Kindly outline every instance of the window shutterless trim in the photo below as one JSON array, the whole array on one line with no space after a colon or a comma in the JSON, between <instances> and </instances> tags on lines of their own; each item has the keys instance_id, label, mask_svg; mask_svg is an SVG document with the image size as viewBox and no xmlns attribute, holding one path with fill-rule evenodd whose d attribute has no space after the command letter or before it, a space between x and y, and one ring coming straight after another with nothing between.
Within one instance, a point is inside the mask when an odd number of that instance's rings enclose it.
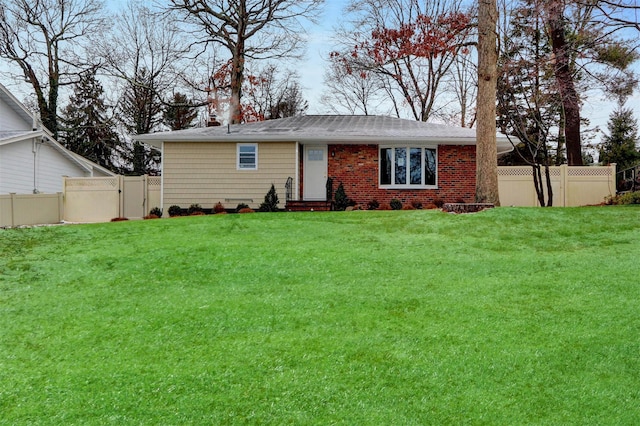
<instances>
[{"instance_id":1,"label":"window shutterless trim","mask_svg":"<svg viewBox=\"0 0 640 426\"><path fill-rule=\"evenodd\" d=\"M437 147L431 146L408 145L406 146L379 146L379 188L384 189L437 189L437 182L438 152ZM412 156L412 150L414 154L413 159L416 160L416 149L420 149L420 183L411 184L412 179L411 174L412 169L415 171L411 164ZM429 164L429 160L432 160L431 164L434 174L434 184L426 183L426 168ZM404 177L404 183L396 184L396 178ZM404 152L404 155L395 156L396 154ZM387 184L382 182L387 180ZM432 151L433 155L429 155Z\"/></svg>"},{"instance_id":2,"label":"window shutterless trim","mask_svg":"<svg viewBox=\"0 0 640 426\"><path fill-rule=\"evenodd\" d=\"M236 156L236 164L237 170L245 171L248 170L258 170L258 143L237 143Z\"/></svg>"}]
</instances>

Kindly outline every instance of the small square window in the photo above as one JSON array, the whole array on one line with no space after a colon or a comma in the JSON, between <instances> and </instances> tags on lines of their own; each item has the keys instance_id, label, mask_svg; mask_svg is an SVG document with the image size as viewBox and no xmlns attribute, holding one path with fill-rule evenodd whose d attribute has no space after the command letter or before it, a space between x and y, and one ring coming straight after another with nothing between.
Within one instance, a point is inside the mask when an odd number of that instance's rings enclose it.
<instances>
[{"instance_id":1,"label":"small square window","mask_svg":"<svg viewBox=\"0 0 640 426\"><path fill-rule=\"evenodd\" d=\"M257 153L258 149L257 144L237 144L237 170L257 170L258 167L257 162Z\"/></svg>"}]
</instances>

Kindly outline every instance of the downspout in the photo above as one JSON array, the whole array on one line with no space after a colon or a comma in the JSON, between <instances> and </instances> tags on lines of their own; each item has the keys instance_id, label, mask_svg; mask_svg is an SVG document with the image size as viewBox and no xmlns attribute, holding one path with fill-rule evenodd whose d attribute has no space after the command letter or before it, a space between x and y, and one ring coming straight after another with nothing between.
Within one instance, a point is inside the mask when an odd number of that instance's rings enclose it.
<instances>
[{"instance_id":1,"label":"downspout","mask_svg":"<svg viewBox=\"0 0 640 426\"><path fill-rule=\"evenodd\" d=\"M33 138L32 141L33 164L33 194L38 194L39 192L37 188L37 154L38 150L37 143L37 138Z\"/></svg>"},{"instance_id":2,"label":"downspout","mask_svg":"<svg viewBox=\"0 0 640 426\"><path fill-rule=\"evenodd\" d=\"M33 138L32 141L33 165L33 194L39 193L37 186L37 153L38 149L37 144L37 138ZM36 114L32 114L32 131L37 131L39 126L39 122Z\"/></svg>"}]
</instances>

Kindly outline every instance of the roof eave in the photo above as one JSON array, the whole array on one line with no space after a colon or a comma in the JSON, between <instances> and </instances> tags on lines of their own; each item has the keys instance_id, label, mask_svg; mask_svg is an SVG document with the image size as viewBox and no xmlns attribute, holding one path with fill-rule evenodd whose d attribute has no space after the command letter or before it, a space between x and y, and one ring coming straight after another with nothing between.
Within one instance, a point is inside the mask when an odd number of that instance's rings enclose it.
<instances>
[{"instance_id":1,"label":"roof eave","mask_svg":"<svg viewBox=\"0 0 640 426\"><path fill-rule=\"evenodd\" d=\"M159 133L144 135L137 135L136 139L155 147L161 150L163 142L194 142L198 143L245 142L285 142L343 144L386 144L427 143L442 145L476 145L476 138L466 137L387 137L354 136L341 138L317 137L289 137L282 135L242 135L231 133L222 137L218 135L175 135ZM504 147L498 152L510 152L513 148L506 137L497 137L498 145L509 146L505 151Z\"/></svg>"},{"instance_id":2,"label":"roof eave","mask_svg":"<svg viewBox=\"0 0 640 426\"><path fill-rule=\"evenodd\" d=\"M23 133L1 140L0 141L0 145L9 145L9 144L27 140L44 136L43 130L35 130L33 131L26 131Z\"/></svg>"}]
</instances>

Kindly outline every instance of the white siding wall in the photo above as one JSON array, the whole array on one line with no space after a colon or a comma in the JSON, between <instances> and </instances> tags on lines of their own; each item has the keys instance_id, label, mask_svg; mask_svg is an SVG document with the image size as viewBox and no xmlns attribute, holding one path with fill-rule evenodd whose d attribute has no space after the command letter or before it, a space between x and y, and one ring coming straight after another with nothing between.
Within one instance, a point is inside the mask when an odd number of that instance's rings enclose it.
<instances>
[{"instance_id":1,"label":"white siding wall","mask_svg":"<svg viewBox=\"0 0 640 426\"><path fill-rule=\"evenodd\" d=\"M32 149L32 140L26 140L6 145L0 147L0 193L9 193L28 194L34 191L34 155ZM61 192L63 187L62 176L84 177L88 175L86 171L81 168L47 144L37 143L35 183L35 188L42 193L50 193Z\"/></svg>"},{"instance_id":2,"label":"white siding wall","mask_svg":"<svg viewBox=\"0 0 640 426\"><path fill-rule=\"evenodd\" d=\"M17 130L26 130L24 131L32 130L33 122L26 122L12 109L5 103L0 101L0 131Z\"/></svg>"}]
</instances>

